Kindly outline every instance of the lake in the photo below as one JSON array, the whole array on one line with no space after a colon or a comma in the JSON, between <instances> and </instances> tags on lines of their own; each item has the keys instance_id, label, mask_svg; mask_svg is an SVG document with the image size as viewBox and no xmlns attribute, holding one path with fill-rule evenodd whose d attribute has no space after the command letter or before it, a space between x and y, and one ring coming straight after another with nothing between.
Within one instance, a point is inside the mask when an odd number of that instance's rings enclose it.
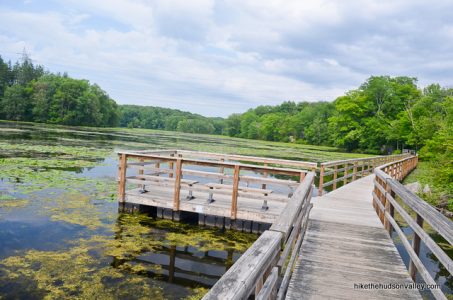
<instances>
[{"instance_id":1,"label":"lake","mask_svg":"<svg viewBox=\"0 0 453 300\"><path fill-rule=\"evenodd\" d=\"M360 157L365 155L342 153L331 147L266 142L224 137L138 129L99 129L22 123L0 122L0 297L28 299L57 298L92 298L107 299L118 298L137 299L141 298L164 299L199 299L257 238L255 234L201 227L193 225L155 219L143 214L119 214L116 198L117 157L114 151L172 148L281 158L310 161L324 161ZM431 256L422 250L422 259L437 276L444 289L451 290L452 280Z\"/></svg>"}]
</instances>

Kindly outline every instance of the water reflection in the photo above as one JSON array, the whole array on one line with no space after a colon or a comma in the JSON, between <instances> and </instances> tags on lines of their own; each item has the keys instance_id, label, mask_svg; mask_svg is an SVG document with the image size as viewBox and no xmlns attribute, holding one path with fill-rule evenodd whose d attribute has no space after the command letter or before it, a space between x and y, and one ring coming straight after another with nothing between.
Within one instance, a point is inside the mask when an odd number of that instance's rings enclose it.
<instances>
[{"instance_id":1,"label":"water reflection","mask_svg":"<svg viewBox=\"0 0 453 300\"><path fill-rule=\"evenodd\" d=\"M420 258L423 264L434 279L441 287L442 291L446 294L453 295L453 276L448 271L423 242L421 241L419 258ZM397 233L393 231L392 238L403 261L408 270L409 267L410 258L401 241ZM453 257L453 248L447 244L445 242L442 237L436 234L431 234L431 236L435 242L446 247L443 247L447 255L451 258ZM400 225L402 230L411 243L414 235L412 228ZM422 296L427 299L434 299L433 295L428 291L421 291ZM417 272L416 281L418 283L424 283L424 281Z\"/></svg>"}]
</instances>

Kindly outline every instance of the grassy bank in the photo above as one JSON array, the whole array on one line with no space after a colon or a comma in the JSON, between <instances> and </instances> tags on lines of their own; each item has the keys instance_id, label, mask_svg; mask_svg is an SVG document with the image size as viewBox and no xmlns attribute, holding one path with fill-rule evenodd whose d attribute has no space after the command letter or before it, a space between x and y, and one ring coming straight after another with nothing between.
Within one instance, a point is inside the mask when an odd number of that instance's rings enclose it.
<instances>
[{"instance_id":1,"label":"grassy bank","mask_svg":"<svg viewBox=\"0 0 453 300\"><path fill-rule=\"evenodd\" d=\"M404 180L404 184L415 182L419 182L422 186L422 188L428 185L431 191L430 193L419 193L419 196L435 207L445 212L449 217L453 216L453 198L452 200L453 182L439 182L436 178L438 170L438 163L432 162L420 161L416 169Z\"/></svg>"}]
</instances>

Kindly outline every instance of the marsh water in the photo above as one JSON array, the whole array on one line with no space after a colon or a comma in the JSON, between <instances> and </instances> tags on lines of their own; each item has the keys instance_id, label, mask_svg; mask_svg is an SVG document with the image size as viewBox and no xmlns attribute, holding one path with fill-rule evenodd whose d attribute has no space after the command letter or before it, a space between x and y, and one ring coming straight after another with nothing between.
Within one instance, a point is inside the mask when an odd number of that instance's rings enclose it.
<instances>
[{"instance_id":1,"label":"marsh water","mask_svg":"<svg viewBox=\"0 0 453 300\"><path fill-rule=\"evenodd\" d=\"M257 238L256 234L200 227L193 225L155 219L143 214L119 214L116 198L117 150L153 149L172 148L273 157L311 161L323 161L357 157L361 155L340 153L333 148L246 140L221 137L135 129L99 129L0 122L0 299L59 299L64 298L95 299L137 299L141 298L160 299L199 299ZM451 291L452 279L432 256L422 248L422 259L446 291Z\"/></svg>"},{"instance_id":2,"label":"marsh water","mask_svg":"<svg viewBox=\"0 0 453 300\"><path fill-rule=\"evenodd\" d=\"M31 124L0 122L0 298L40 299L45 298L106 298L199 299L257 238L255 234L207 228L186 224L154 219L144 214L118 214L116 195L117 158L114 151L121 150L173 148L258 155L310 160L345 156L327 147L296 146L292 148L285 145L258 142L252 145L246 140L145 130L77 128Z\"/></svg>"}]
</instances>

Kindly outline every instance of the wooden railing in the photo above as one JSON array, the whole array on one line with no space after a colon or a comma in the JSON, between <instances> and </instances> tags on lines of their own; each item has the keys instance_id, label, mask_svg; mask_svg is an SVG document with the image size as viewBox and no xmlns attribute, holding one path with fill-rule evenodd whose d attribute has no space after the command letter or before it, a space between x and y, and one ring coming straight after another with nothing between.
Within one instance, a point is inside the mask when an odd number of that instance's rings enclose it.
<instances>
[{"instance_id":1,"label":"wooden railing","mask_svg":"<svg viewBox=\"0 0 453 300\"><path fill-rule=\"evenodd\" d=\"M373 205L386 230L391 234L393 230L397 233L402 243L410 258L409 268L409 272L414 281L417 271L426 284L434 286L436 283L425 266L423 264L419 257L420 245L421 241L431 251L450 274L453 274L453 263L451 259L438 245L423 228L426 223L438 234L444 238L448 243L453 244L453 222L451 221L416 195L412 193L399 182L416 167L418 160L418 156L412 156L393 162L389 163L374 169L375 176L376 174L373 196ZM395 210L415 233L411 244L400 227L395 219ZM436 299L447 299L442 291L437 288L429 289ZM411 217L411 214L415 214L415 218Z\"/></svg>"},{"instance_id":2,"label":"wooden railing","mask_svg":"<svg viewBox=\"0 0 453 300\"><path fill-rule=\"evenodd\" d=\"M367 158L342 160L321 163L319 169L319 178L318 195L321 196L325 187L332 186L332 190L335 190L340 182L344 185L355 180L372 173L374 168L389 162L398 160L411 155L409 154L402 154L398 155L380 156Z\"/></svg>"},{"instance_id":3,"label":"wooden railing","mask_svg":"<svg viewBox=\"0 0 453 300\"><path fill-rule=\"evenodd\" d=\"M166 150L164 151L117 152L120 157L119 172L119 183L118 198L120 203L124 203L126 196L126 183L136 184L140 186L157 185L161 187L173 188L173 204L170 208L174 211L180 210L181 200L181 192L187 192L190 196L194 192L200 192L209 193L208 202L213 199L213 194L231 196L231 207L229 213L223 211L218 214L236 220L238 213L238 197L244 196L250 198L263 199L262 209L266 209L268 200L288 200L288 193L284 195L268 190L266 185L280 185L288 187L291 191L290 196L305 177L308 170L316 167L315 163L234 155L220 155L212 153L175 150ZM212 183L200 183L189 179L193 177L200 177L212 179ZM272 174L287 175L291 179L270 178ZM139 173L132 176L127 175L127 169L136 169ZM196 166L207 167L208 171L190 168L190 166ZM261 163L264 165L248 164L237 161ZM250 188L249 184L259 185L259 188ZM255 174L243 174L243 171L251 171ZM297 166L301 169L293 169ZM297 177L297 181L291 178Z\"/></svg>"},{"instance_id":4,"label":"wooden railing","mask_svg":"<svg viewBox=\"0 0 453 300\"><path fill-rule=\"evenodd\" d=\"M283 299L286 293L292 270L299 252L307 227L309 213L312 207L311 201L315 173L310 172L305 177L278 218L273 224L269 230L265 231L205 295L203 299L247 299L253 292L256 299ZM281 283L278 282L281 277Z\"/></svg>"}]
</instances>

